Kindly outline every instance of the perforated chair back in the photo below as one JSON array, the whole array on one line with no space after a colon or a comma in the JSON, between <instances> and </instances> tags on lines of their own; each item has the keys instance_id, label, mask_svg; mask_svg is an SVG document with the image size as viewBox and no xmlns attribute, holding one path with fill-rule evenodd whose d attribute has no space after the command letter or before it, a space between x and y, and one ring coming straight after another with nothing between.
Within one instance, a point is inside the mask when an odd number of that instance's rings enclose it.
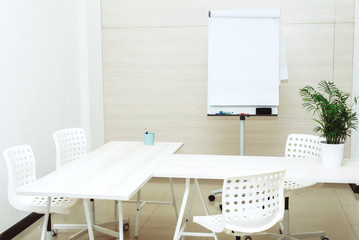
<instances>
[{"instance_id":1,"label":"perforated chair back","mask_svg":"<svg viewBox=\"0 0 359 240\"><path fill-rule=\"evenodd\" d=\"M302 158L321 158L321 149L320 144L321 138L318 136L302 134L290 134L287 139L285 151L285 157Z\"/></svg>"},{"instance_id":2,"label":"perforated chair back","mask_svg":"<svg viewBox=\"0 0 359 240\"><path fill-rule=\"evenodd\" d=\"M10 203L17 209L18 205L16 198L16 188L20 187L25 186L36 181L36 164L34 155L31 146L27 145L22 145L14 147L5 150L3 154L5 159L8 172L8 198Z\"/></svg>"},{"instance_id":3,"label":"perforated chair back","mask_svg":"<svg viewBox=\"0 0 359 240\"><path fill-rule=\"evenodd\" d=\"M35 196L27 196L17 195L16 192L19 187L23 187L36 181L36 162L32 148L28 145L22 145L6 149L3 153L8 171L8 199L11 205L15 208L22 211L41 213L44 214L47 210L47 197ZM66 197L53 197L51 200L51 204L50 213L54 213L69 214L73 208L80 204L80 200ZM47 224L44 224L41 239L45 239L46 228ZM52 234L52 232L48 230L48 236ZM47 221L47 216L44 221Z\"/></svg>"},{"instance_id":4,"label":"perforated chair back","mask_svg":"<svg viewBox=\"0 0 359 240\"><path fill-rule=\"evenodd\" d=\"M222 217L225 224L225 228L234 231L251 233L263 231L270 228L283 218L284 210L284 201L283 190L285 171L279 171L254 175L238 177L230 177L225 179L223 187L222 200Z\"/></svg>"},{"instance_id":5,"label":"perforated chair back","mask_svg":"<svg viewBox=\"0 0 359 240\"><path fill-rule=\"evenodd\" d=\"M58 169L68 163L76 161L82 157L83 155L87 154L87 145L86 136L84 130L80 128L70 128L66 129L60 130L54 133L53 136L55 142L56 152L56 168Z\"/></svg>"}]
</instances>

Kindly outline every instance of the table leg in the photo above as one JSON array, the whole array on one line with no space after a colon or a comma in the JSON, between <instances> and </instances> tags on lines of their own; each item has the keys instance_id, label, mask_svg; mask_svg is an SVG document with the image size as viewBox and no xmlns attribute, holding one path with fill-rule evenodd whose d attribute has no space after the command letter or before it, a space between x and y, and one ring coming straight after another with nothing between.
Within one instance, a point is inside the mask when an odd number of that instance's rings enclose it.
<instances>
[{"instance_id":1,"label":"table leg","mask_svg":"<svg viewBox=\"0 0 359 240\"><path fill-rule=\"evenodd\" d=\"M117 200L115 200L114 203L114 216L116 222L118 220L117 211Z\"/></svg>"},{"instance_id":2,"label":"table leg","mask_svg":"<svg viewBox=\"0 0 359 240\"><path fill-rule=\"evenodd\" d=\"M203 206L206 214L208 216L209 214L207 206L205 201L204 200L202 193L200 189L199 182L198 184L198 179L194 179L194 182L197 188L197 190L198 192ZM212 232L213 236L215 240L218 240L217 236L215 232Z\"/></svg>"},{"instance_id":3,"label":"table leg","mask_svg":"<svg viewBox=\"0 0 359 240\"><path fill-rule=\"evenodd\" d=\"M90 218L91 216L91 218L94 225L96 223L95 218L95 201L94 199L90 199L89 202Z\"/></svg>"},{"instance_id":4,"label":"table leg","mask_svg":"<svg viewBox=\"0 0 359 240\"><path fill-rule=\"evenodd\" d=\"M198 181L198 179L194 179L195 184L197 188L197 190L198 192L203 206L206 214L208 216L209 214L207 206L205 202L201 191L200 188Z\"/></svg>"},{"instance_id":5,"label":"table leg","mask_svg":"<svg viewBox=\"0 0 359 240\"><path fill-rule=\"evenodd\" d=\"M83 199L84 207L86 218L88 228L88 232L89 238L90 240L94 240L93 227L93 218L92 218L89 204L88 199Z\"/></svg>"},{"instance_id":6,"label":"table leg","mask_svg":"<svg viewBox=\"0 0 359 240\"><path fill-rule=\"evenodd\" d=\"M176 227L175 234L173 239L176 240L180 239L179 238L179 233L181 228L181 224L183 219L184 213L186 206L187 201L188 199L189 191L190 179L188 178L186 178L185 183L185 189L184 194L180 211Z\"/></svg>"},{"instance_id":7,"label":"table leg","mask_svg":"<svg viewBox=\"0 0 359 240\"><path fill-rule=\"evenodd\" d=\"M200 198L202 202L203 207L207 215L209 214L207 207L200 189L199 184L197 179L194 179L193 187L188 205L186 212L185 221L182 225L182 223L187 203L189 196L190 179L186 179L184 196L182 202L180 213L176 227L175 235L174 236L174 240L176 240L180 239L184 240L186 236L207 237L212 237L216 240L219 240L214 232L210 233L191 232L187 232L185 231L187 223L189 222L189 220L194 199L196 188L196 186L199 193Z\"/></svg>"},{"instance_id":8,"label":"table leg","mask_svg":"<svg viewBox=\"0 0 359 240\"><path fill-rule=\"evenodd\" d=\"M118 202L118 211L119 227L119 240L124 240L123 225L123 211L122 202L120 199Z\"/></svg>"},{"instance_id":9,"label":"table leg","mask_svg":"<svg viewBox=\"0 0 359 240\"><path fill-rule=\"evenodd\" d=\"M191 192L189 196L190 196L189 206L188 206L185 220L187 224L189 221L189 220L193 204L195 196L195 184L193 184L193 187ZM185 229L184 227L183 232Z\"/></svg>"},{"instance_id":10,"label":"table leg","mask_svg":"<svg viewBox=\"0 0 359 240\"><path fill-rule=\"evenodd\" d=\"M141 200L141 190L138 190L137 195L136 193L137 197L136 208L136 212L135 229L135 237L138 237L139 227L139 216L141 205L140 198Z\"/></svg>"},{"instance_id":11,"label":"table leg","mask_svg":"<svg viewBox=\"0 0 359 240\"><path fill-rule=\"evenodd\" d=\"M46 235L47 225L49 218L51 203L51 197L48 197L47 200L47 204L45 212L45 215L43 227L42 231L41 240L45 240Z\"/></svg>"},{"instance_id":12,"label":"table leg","mask_svg":"<svg viewBox=\"0 0 359 240\"><path fill-rule=\"evenodd\" d=\"M178 213L176 201L174 191L173 185L173 181L172 178L169 178L171 191L172 195L174 209L175 213L176 219L178 219Z\"/></svg>"}]
</instances>

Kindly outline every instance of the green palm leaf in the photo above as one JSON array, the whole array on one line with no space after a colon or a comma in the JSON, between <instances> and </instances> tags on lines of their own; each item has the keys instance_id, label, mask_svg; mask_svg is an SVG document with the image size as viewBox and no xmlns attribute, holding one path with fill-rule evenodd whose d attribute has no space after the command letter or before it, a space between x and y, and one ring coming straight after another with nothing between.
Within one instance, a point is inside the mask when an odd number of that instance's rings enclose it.
<instances>
[{"instance_id":1,"label":"green palm leaf","mask_svg":"<svg viewBox=\"0 0 359 240\"><path fill-rule=\"evenodd\" d=\"M313 112L313 115L317 114L319 118L313 120L319 124L312 130L321 133L322 137L326 138L328 144L337 144L351 136L351 130L357 130L358 120L357 115L352 106L357 103L357 98L355 97L351 105L347 104L350 94L339 90L333 82L328 82L323 80L318 83L318 90L314 89L313 87L308 85L298 91L303 101L302 106L309 112Z\"/></svg>"}]
</instances>

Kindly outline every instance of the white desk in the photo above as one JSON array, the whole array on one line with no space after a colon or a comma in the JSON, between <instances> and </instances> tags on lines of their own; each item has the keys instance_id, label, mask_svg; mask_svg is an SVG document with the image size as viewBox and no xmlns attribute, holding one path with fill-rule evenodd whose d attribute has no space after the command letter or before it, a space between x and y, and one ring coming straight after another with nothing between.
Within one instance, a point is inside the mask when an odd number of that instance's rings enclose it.
<instances>
[{"instance_id":1,"label":"white desk","mask_svg":"<svg viewBox=\"0 0 359 240\"><path fill-rule=\"evenodd\" d=\"M157 142L152 146L146 146L141 142L111 142L103 146L88 154L83 158L43 177L33 184L18 189L18 193L23 195L57 197L71 197L84 199L84 204L90 239L93 239L93 228L98 231L123 239L123 231L122 200L128 200L151 179L153 170L158 164L167 159L169 154L175 153L184 144L180 143L169 143ZM120 233L115 234L111 231L95 225L91 221L88 205L88 199L101 199L118 200L119 216L119 229Z\"/></svg>"},{"instance_id":2,"label":"white desk","mask_svg":"<svg viewBox=\"0 0 359 240\"><path fill-rule=\"evenodd\" d=\"M339 168L333 168L331 169L322 167L320 160L293 159L289 159L282 157L265 157L243 156L213 155L192 155L178 154L170 156L171 158L159 165L153 172L153 177L163 177L186 178L185 190L184 194L174 237L174 240L178 240L182 236L202 236L213 237L213 234L186 232L186 224L188 223L193 199L193 194L196 186L206 213L208 214L204 199L200 191L197 179L223 179L227 176L235 176L252 174L281 169L286 169L286 180L296 180L331 183L359 183L359 160L344 160L343 166ZM191 199L186 214L186 218L183 225L182 222L185 214L185 210L189 196L190 178L194 179L194 184Z\"/></svg>"},{"instance_id":3,"label":"white desk","mask_svg":"<svg viewBox=\"0 0 359 240\"><path fill-rule=\"evenodd\" d=\"M359 160L345 160L342 168L328 169L322 167L320 161L299 159L287 159L283 157L262 157L240 156L210 155L191 155L179 154L173 155L182 145L182 143L164 143L156 142L154 146L144 146L142 142L111 142L86 155L83 159L66 166L42 178L34 184L18 189L18 194L54 197L72 197L84 199L85 210L90 239L93 239L92 228L108 233L109 231L93 224L89 216L88 203L87 199L103 199L118 200L119 206L119 227L120 233L116 235L123 239L122 201L128 200L152 177L186 178L186 188L183 199L174 239L191 234L185 232L185 224L181 229L181 226L188 197L191 178L195 179L195 185L199 189L197 179L223 179L229 175L244 175L280 169L286 169L286 180L303 180L334 183L359 183ZM208 235L195 233L194 236L206 236ZM205 203L201 196L204 207Z\"/></svg>"},{"instance_id":4,"label":"white desk","mask_svg":"<svg viewBox=\"0 0 359 240\"><path fill-rule=\"evenodd\" d=\"M267 171L282 169L286 169L286 180L308 180L313 182L338 183L359 183L359 159L344 159L343 166L339 168L324 168L321 164L321 160L303 159L290 159L283 157L246 156L218 155L202 155L180 154L171 155L168 160L162 163L155 168L153 173L153 177L166 177L170 176L174 178L220 179L223 179L227 176L252 174Z\"/></svg>"}]
</instances>

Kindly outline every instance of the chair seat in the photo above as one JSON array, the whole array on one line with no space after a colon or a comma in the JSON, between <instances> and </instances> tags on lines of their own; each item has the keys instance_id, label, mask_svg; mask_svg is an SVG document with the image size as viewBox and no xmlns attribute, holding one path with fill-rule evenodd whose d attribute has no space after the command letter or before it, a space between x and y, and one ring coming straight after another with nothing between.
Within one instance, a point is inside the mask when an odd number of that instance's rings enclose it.
<instances>
[{"instance_id":1,"label":"chair seat","mask_svg":"<svg viewBox=\"0 0 359 240\"><path fill-rule=\"evenodd\" d=\"M282 219L284 214L284 197L283 195L285 170L279 170L274 172L267 172L259 174L244 176L227 177L224 180L222 191L222 214L205 216L194 216L193 221L201 225L214 233L222 232L240 237L241 236L246 236L249 234L262 232L272 227ZM280 237L280 234L275 234L275 237ZM213 238L217 239L215 234Z\"/></svg>"},{"instance_id":2,"label":"chair seat","mask_svg":"<svg viewBox=\"0 0 359 240\"><path fill-rule=\"evenodd\" d=\"M16 203L12 202L18 206L13 206L19 209L25 211L30 211L38 213L46 213L47 198L45 197L27 196L17 196L17 198ZM50 213L70 214L73 208L80 204L82 202L78 199L71 198L65 197L60 197L58 198L52 198L51 204Z\"/></svg>"},{"instance_id":3,"label":"chair seat","mask_svg":"<svg viewBox=\"0 0 359 240\"><path fill-rule=\"evenodd\" d=\"M312 186L318 183L316 182L315 182L297 181L285 181L284 184L284 196L287 197L291 196L292 194L292 193L296 192L301 189Z\"/></svg>"},{"instance_id":4,"label":"chair seat","mask_svg":"<svg viewBox=\"0 0 359 240\"><path fill-rule=\"evenodd\" d=\"M199 216L195 216L193 217L193 221L214 232L222 232L224 229L225 223L223 220L222 214L218 214L220 215Z\"/></svg>"},{"instance_id":5,"label":"chair seat","mask_svg":"<svg viewBox=\"0 0 359 240\"><path fill-rule=\"evenodd\" d=\"M308 187L316 184L318 182L301 181L284 181L284 189L288 190L292 190L297 189Z\"/></svg>"}]
</instances>

